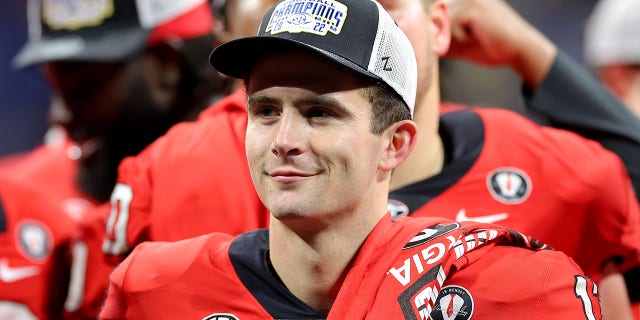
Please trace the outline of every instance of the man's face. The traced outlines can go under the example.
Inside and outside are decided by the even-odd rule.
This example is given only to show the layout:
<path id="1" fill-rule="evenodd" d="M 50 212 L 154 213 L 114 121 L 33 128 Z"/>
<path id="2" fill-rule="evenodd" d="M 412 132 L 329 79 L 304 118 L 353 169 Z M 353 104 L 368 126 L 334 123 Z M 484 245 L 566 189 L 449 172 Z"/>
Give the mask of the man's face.
<path id="1" fill-rule="evenodd" d="M 55 62 L 47 64 L 45 68 L 47 76 L 53 88 L 61 98 L 70 115 L 63 124 L 71 139 L 75 141 L 80 149 L 78 181 L 85 192 L 99 200 L 106 200 L 113 186 L 117 172 L 117 164 L 126 156 L 135 154 L 159 135 L 157 127 L 161 122 L 161 114 L 154 102 L 143 70 L 142 59 L 135 59 L 127 62 L 110 63 Z"/>
<path id="2" fill-rule="evenodd" d="M 307 53 L 293 52 L 272 55 L 259 62 L 253 69 L 248 82 L 248 124 L 246 136 L 246 150 L 253 180 L 261 199 L 276 218 L 282 219 L 300 217 L 324 217 L 340 212 L 352 212 L 364 205 L 376 178 L 379 161 L 384 148 L 381 136 L 371 134 L 371 105 L 361 92 L 362 83 L 359 78 L 324 59 Z"/>

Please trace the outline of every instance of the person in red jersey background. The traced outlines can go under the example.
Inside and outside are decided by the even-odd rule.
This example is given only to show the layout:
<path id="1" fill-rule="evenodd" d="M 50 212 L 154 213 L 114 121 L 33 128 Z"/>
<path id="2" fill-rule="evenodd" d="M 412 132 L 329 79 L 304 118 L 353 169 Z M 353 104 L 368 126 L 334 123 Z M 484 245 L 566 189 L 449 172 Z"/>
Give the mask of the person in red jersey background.
<path id="1" fill-rule="evenodd" d="M 504 1 L 497 0 L 456 2 L 450 13 L 448 1 L 421 1 L 381 0 L 383 4 L 412 41 L 418 55 L 419 79 L 415 120 L 422 133 L 415 152 L 395 171 L 391 182 L 390 207 L 397 215 L 436 216 L 463 221 L 470 220 L 492 222 L 524 232 L 571 256 L 599 284 L 604 316 L 619 319 L 629 319 L 629 297 L 621 273 L 639 266 L 640 237 L 638 203 L 625 168 L 618 157 L 597 143 L 570 132 L 539 126 L 511 111 L 487 108 L 462 108 L 442 112 L 438 104 L 437 59 L 448 51 L 450 35 L 455 38 L 451 54 L 476 54 L 472 58 L 491 64 L 500 64 L 509 60 L 530 88 L 544 89 L 563 61 L 553 44 L 514 13 Z M 450 16 L 457 21 L 452 31 L 448 22 Z M 425 28 L 431 37 L 424 38 Z"/>
<path id="2" fill-rule="evenodd" d="M 393 222 L 386 208 L 391 172 L 411 154 L 418 132 L 412 118 L 417 84 L 416 60 L 407 38 L 378 2 L 361 0 L 309 2 L 303 7 L 298 0 L 278 1 L 265 15 L 258 36 L 228 42 L 214 49 L 210 61 L 220 72 L 245 80 L 248 95 L 247 112 L 246 152 L 251 175 L 261 200 L 271 212 L 270 227 L 235 237 L 220 232 L 176 242 L 152 242 L 140 244 L 114 271 L 101 319 L 148 318 L 249 319 L 362 319 L 441 318 L 508 319 L 519 313 L 535 319 L 555 317 L 578 319 L 601 319 L 596 288 L 569 257 L 521 234 L 492 224 L 458 223 L 438 218 L 401 218 Z M 505 304 L 498 290 L 518 293 Z M 497 279 L 514 279 L 497 288 Z M 486 290 L 490 282 L 496 290 Z"/>
<path id="3" fill-rule="evenodd" d="M 144 241 L 170 241 L 183 239 L 214 231 L 236 234 L 267 226 L 268 222 L 268 212 L 257 196 L 248 170 L 244 148 L 244 139 L 246 124 L 246 96 L 240 83 L 236 80 L 235 91 L 200 114 L 198 121 L 177 126 L 144 150 L 139 156 L 126 158 L 120 166 L 117 185 L 112 194 L 110 215 L 106 223 L 107 236 L 103 248 L 107 254 L 120 261 L 136 245 Z M 275 1 L 271 0 L 226 0 L 222 9 L 225 28 L 218 33 L 222 42 L 255 34 L 260 18 Z M 218 213 L 214 215 L 202 214 L 214 208 Z"/>
<path id="4" fill-rule="evenodd" d="M 95 2 L 81 0 L 71 1 L 29 0 L 29 40 L 13 60 L 16 67 L 41 66 L 56 99 L 50 110 L 53 124 L 63 127 L 63 139 L 58 143 L 39 147 L 14 161 L 1 171 L 13 180 L 18 180 L 58 200 L 54 204 L 62 209 L 52 208 L 50 214 L 62 213 L 60 221 L 74 220 L 77 233 L 84 237 L 89 259 L 87 271 L 95 281 L 86 281 L 82 297 L 91 308 L 81 315 L 94 319 L 103 300 L 109 271 L 115 265 L 104 259 L 101 249 L 105 225 L 97 210 L 107 200 L 115 184 L 117 166 L 123 157 L 136 154 L 175 123 L 195 119 L 200 112 L 226 93 L 226 82 L 207 64 L 207 55 L 216 41 L 213 33 L 214 21 L 210 3 L 204 0 L 170 1 L 144 1 L 112 0 Z M 43 294 L 33 287 L 33 296 Z M 9 292 L 2 300 L 12 301 Z M 92 273 L 94 268 L 102 274 Z M 18 201 L 30 201 L 26 197 Z"/>

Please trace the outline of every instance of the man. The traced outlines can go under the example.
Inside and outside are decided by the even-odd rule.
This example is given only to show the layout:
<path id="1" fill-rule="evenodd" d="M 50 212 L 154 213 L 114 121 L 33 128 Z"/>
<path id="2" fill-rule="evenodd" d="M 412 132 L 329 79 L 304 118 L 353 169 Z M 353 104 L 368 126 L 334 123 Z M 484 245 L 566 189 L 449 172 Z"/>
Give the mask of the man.
<path id="1" fill-rule="evenodd" d="M 107 201 L 115 183 L 118 164 L 123 157 L 135 154 L 177 122 L 194 119 L 198 113 L 218 98 L 222 83 L 215 72 L 203 71 L 201 64 L 203 57 L 201 51 L 212 46 L 214 42 L 212 31 L 213 19 L 209 5 L 205 0 L 194 0 L 175 2 L 168 1 L 153 5 L 120 0 L 99 2 L 88 4 L 83 1 L 66 2 L 62 5 L 54 1 L 30 1 L 30 39 L 13 61 L 18 68 L 40 63 L 55 94 L 59 95 L 70 116 L 62 124 L 76 145 L 66 152 L 77 161 L 78 171 L 75 179 L 85 197 L 97 202 Z"/>
<path id="2" fill-rule="evenodd" d="M 551 137 L 567 144 L 585 147 L 578 153 L 566 156 L 568 160 L 581 155 L 608 168 L 589 171 L 566 180 L 568 185 L 576 181 L 590 181 L 614 194 L 610 198 L 604 193 L 587 198 L 552 192 L 538 193 L 546 188 L 535 187 L 531 196 L 524 201 L 505 204 L 491 196 L 486 179 L 490 171 L 477 173 L 467 170 L 475 164 L 479 153 L 490 154 L 500 150 L 503 137 L 486 135 L 480 130 L 465 134 L 451 136 L 468 123 L 451 114 L 439 131 L 440 104 L 437 87 L 437 57 L 447 52 L 450 37 L 445 2 L 434 2 L 435 15 L 424 14 L 432 5 L 425 7 L 421 0 L 401 1 L 390 0 L 381 2 L 396 18 L 418 52 L 419 80 L 415 121 L 421 129 L 420 142 L 410 159 L 396 170 L 392 184 L 398 192 L 392 194 L 391 211 L 406 215 L 423 205 L 439 206 L 427 212 L 432 215 L 463 219 L 482 215 L 485 206 L 496 209 L 496 216 L 504 218 L 505 209 L 512 218 L 502 221 L 517 229 L 526 228 L 528 232 L 569 252 L 600 280 L 600 264 L 619 254 L 627 260 L 620 266 L 623 271 L 637 263 L 638 234 L 637 225 L 637 207 L 623 168 L 612 155 L 595 144 L 565 132 L 552 133 Z M 228 166 L 199 165 L 191 174 L 173 174 L 172 168 L 180 167 L 187 170 L 212 158 L 217 165 L 221 140 L 236 147 L 223 149 L 226 157 L 242 157 L 241 144 L 231 139 L 218 139 L 212 126 L 193 123 L 171 132 L 144 152 L 154 157 L 138 157 L 126 160 L 121 167 L 119 185 L 113 195 L 113 207 L 105 247 L 108 253 L 123 255 L 143 239 L 152 240 L 177 240 L 211 231 L 242 232 L 242 218 L 254 227 L 259 220 L 248 215 L 216 214 L 204 219 L 201 212 L 215 212 L 219 202 L 224 204 L 226 200 L 217 196 L 219 191 L 230 192 L 216 187 L 229 180 L 239 190 L 248 190 L 238 185 L 242 178 L 248 182 L 248 177 L 227 178 Z M 564 103 L 573 102 L 564 93 L 583 92 L 585 97 L 577 105 L 601 110 L 617 102 L 609 96 L 602 97 L 599 92 L 605 91 L 580 78 L 585 73 L 572 69 L 573 64 L 563 55 L 557 53 L 554 45 L 499 1 L 470 1 L 460 4 L 484 4 L 479 14 L 474 6 L 460 6 L 453 13 L 456 46 L 463 45 L 464 35 L 472 47 L 464 52 L 482 54 L 474 58 L 491 57 L 491 63 L 520 63 L 517 69 L 533 92 L 530 98 L 532 105 L 552 115 L 553 122 L 586 130 L 580 118 L 563 118 Z M 567 224 L 576 228 L 570 234 L 562 231 L 569 227 L 561 223 L 535 223 L 524 218 L 539 212 L 537 196 L 545 198 L 545 208 L 550 214 L 561 216 L 570 208 L 580 219 Z M 613 111 L 613 117 L 605 116 L 599 117 L 605 124 L 589 125 L 588 129 L 605 137 L 627 136 L 625 117 Z M 590 205 L 612 213 L 594 217 L 610 228 L 594 229 L 594 233 L 580 231 L 578 221 L 590 220 L 596 211 L 589 211 Z M 509 163 L 522 160 L 521 154 L 502 154 L 496 159 L 482 158 L 480 162 L 496 169 L 510 167 Z M 575 244 L 588 237 L 603 246 L 600 256 L 588 259 L 589 247 Z M 543 171 L 536 179 L 535 185 L 554 185 L 558 183 L 558 172 Z M 489 28 L 495 22 L 508 22 L 512 30 L 519 30 L 514 37 L 505 37 L 504 28 Z M 421 180 L 428 192 L 424 195 L 418 190 L 399 188 Z M 506 122 L 528 123 L 522 118 L 507 112 L 502 119 Z M 499 42 L 512 49 L 512 55 L 504 55 L 505 50 L 492 51 Z M 603 172 L 618 172 L 614 180 L 601 181 Z M 606 275 L 609 280 L 620 280 L 617 268 L 610 268 L 616 271 Z M 589 184 L 579 183 L 575 193 L 587 192 Z M 532 53 L 533 59 L 524 60 L 514 53 Z M 496 145 L 495 149 L 483 149 L 482 141 Z M 622 283 L 615 283 L 618 288 L 609 291 L 624 293 Z M 488 202 L 468 202 L 459 199 L 477 198 Z M 441 32 L 429 31 L 432 24 L 442 27 Z M 483 128 L 481 123 L 474 121 L 472 128 Z M 530 137 L 520 137 L 526 147 Z M 623 294 L 622 299 L 612 298 L 614 302 L 628 300 Z M 459 179 L 466 174 L 477 179 Z M 194 140 L 183 148 L 178 144 Z M 465 204 L 464 212 L 460 212 L 460 202 Z M 627 310 L 626 306 L 609 310 Z M 452 54 L 460 54 L 454 46 Z M 525 191 L 531 191 L 531 185 L 527 185 Z M 505 142 L 504 149 L 509 150 L 509 145 Z M 586 199 L 584 203 L 572 199 Z M 540 158 L 540 164 L 549 158 Z M 469 34 L 457 32 L 465 29 Z M 503 134 L 509 137 L 514 131 Z M 529 41 L 521 41 L 525 35 Z"/>
<path id="3" fill-rule="evenodd" d="M 493 109 L 463 109 L 439 115 L 437 58 L 447 52 L 449 34 L 458 35 L 457 45 L 473 46 L 477 50 L 466 49 L 468 53 L 488 52 L 489 62 L 510 61 L 530 88 L 545 89 L 546 74 L 553 75 L 561 60 L 557 55 L 555 47 L 538 32 L 516 17 L 504 2 L 491 0 L 463 2 L 465 14 L 457 30 L 449 31 L 446 1 L 389 1 L 383 2 L 411 40 L 416 52 L 426 52 L 418 56 L 419 80 L 415 120 L 422 133 L 415 152 L 393 173 L 390 209 L 400 215 L 425 216 L 435 215 L 460 221 L 470 220 L 490 221 L 525 232 L 568 254 L 599 284 L 604 316 L 619 319 L 629 319 L 629 299 L 620 273 L 638 266 L 638 205 L 625 170 L 619 159 L 592 141 L 588 141 L 568 132 L 538 126 L 508 111 Z M 497 33 L 505 37 L 500 41 L 491 41 L 491 27 L 497 25 L 508 32 Z M 573 91 L 575 85 L 562 90 Z M 537 44 L 529 47 L 521 44 Z"/>
<path id="4" fill-rule="evenodd" d="M 585 61 L 594 71 L 599 79 L 609 91 L 623 102 L 633 113 L 629 118 L 636 119 L 640 116 L 640 49 L 638 45 L 640 38 L 637 30 L 640 26 L 639 16 L 640 10 L 640 2 L 631 0 L 624 0 L 614 1 L 602 0 L 597 3 L 586 24 L 584 38 L 584 55 Z M 631 298 L 635 303 L 634 314 L 636 319 L 640 319 L 640 290 L 631 293 Z M 624 273 L 628 284 L 640 283 L 640 269 L 633 272 Z M 635 160 L 635 165 L 628 165 L 627 168 L 631 175 L 637 174 L 640 170 Z M 624 152 L 629 154 L 628 158 L 632 159 L 634 154 L 634 148 L 624 148 Z M 640 188 L 636 184 L 636 192 L 639 192 Z"/>
<path id="5" fill-rule="evenodd" d="M 177 122 L 194 119 L 198 113 L 220 97 L 224 82 L 207 63 L 207 54 L 215 42 L 212 32 L 214 20 L 209 3 L 204 0 L 170 1 L 136 1 L 120 0 L 98 1 L 33 1 L 29 2 L 29 41 L 15 58 L 14 62 L 18 68 L 36 64 L 41 66 L 54 92 L 62 102 L 51 106 L 51 116 L 65 128 L 68 139 L 58 144 L 39 147 L 11 165 L 5 172 L 13 180 L 23 181 L 33 188 L 57 199 L 56 206 L 62 207 L 64 211 L 52 208 L 50 213 L 54 221 L 75 221 L 67 227 L 86 236 L 88 258 L 71 251 L 66 260 L 57 258 L 60 270 L 66 270 L 65 265 L 89 260 L 87 274 L 75 272 L 67 275 L 87 280 L 69 282 L 83 285 L 80 305 L 67 310 L 73 316 L 92 318 L 96 316 L 106 288 L 110 264 L 104 259 L 100 248 L 103 236 L 104 222 L 97 229 L 90 223 L 94 218 L 93 208 L 107 200 L 114 186 L 118 163 L 123 157 L 135 154 Z M 45 291 L 26 282 L 16 282 L 2 299 L 9 302 L 23 293 L 36 297 L 52 297 L 52 290 L 64 296 L 70 283 L 54 280 L 59 287 Z M 10 248 L 16 245 L 12 238 L 4 237 L 1 244 Z M 9 259 L 7 265 L 12 266 L 23 262 Z M 27 197 L 20 197 L 18 201 L 38 201 Z M 42 314 L 44 310 L 31 310 L 35 314 Z M 8 220 L 11 229 L 16 220 Z M 61 302 L 52 298 L 51 304 Z M 53 310 L 62 310 L 57 304 Z M 53 216 L 61 212 L 64 216 Z"/>
<path id="6" fill-rule="evenodd" d="M 269 214 L 257 196 L 248 170 L 244 148 L 244 139 L 246 124 L 246 97 L 239 81 L 235 81 L 234 92 L 200 114 L 198 121 L 177 125 L 143 151 L 137 156 L 124 159 L 119 169 L 118 182 L 112 194 L 110 215 L 106 225 L 106 239 L 103 249 L 116 260 L 120 260 L 138 243 L 149 240 L 175 241 L 215 231 L 237 234 L 268 226 Z M 260 19 L 276 0 L 226 0 L 223 9 L 224 23 L 226 27 L 220 37 L 222 41 L 255 35 Z M 202 216 L 210 208 L 214 208 L 223 214 Z"/>
<path id="7" fill-rule="evenodd" d="M 246 151 L 253 180 L 261 199 L 271 212 L 271 227 L 234 238 L 221 232 L 173 243 L 142 244 L 113 272 L 106 304 L 100 315 L 102 319 L 140 318 L 251 319 L 274 319 L 455 318 L 510 318 L 517 312 L 541 319 L 553 316 L 570 319 L 600 319 L 595 288 L 568 257 L 531 242 L 538 250 L 516 246 L 525 237 L 490 224 L 437 224 L 447 220 L 405 218 L 392 223 L 386 208 L 391 173 L 412 151 L 418 133 L 412 118 L 417 80 L 415 57 L 407 38 L 377 2 L 361 0 L 310 2 L 279 1 L 263 18 L 258 37 L 241 39 L 224 44 L 213 51 L 210 62 L 223 73 L 244 79 L 248 94 Z M 520 288 L 509 306 L 496 302 L 494 293 L 483 287 L 499 275 L 521 279 L 504 285 L 509 288 Z M 179 297 L 190 303 L 169 303 Z M 548 278 L 546 270 L 551 267 L 554 276 Z"/>
<path id="8" fill-rule="evenodd" d="M 610 91 L 624 102 L 636 115 L 640 117 L 640 67 L 640 49 L 637 44 L 639 42 L 638 35 L 640 5 L 637 1 L 629 0 L 618 1 L 602 0 L 595 7 L 585 27 L 585 46 L 584 50 L 585 62 L 593 68 L 599 78 Z"/>

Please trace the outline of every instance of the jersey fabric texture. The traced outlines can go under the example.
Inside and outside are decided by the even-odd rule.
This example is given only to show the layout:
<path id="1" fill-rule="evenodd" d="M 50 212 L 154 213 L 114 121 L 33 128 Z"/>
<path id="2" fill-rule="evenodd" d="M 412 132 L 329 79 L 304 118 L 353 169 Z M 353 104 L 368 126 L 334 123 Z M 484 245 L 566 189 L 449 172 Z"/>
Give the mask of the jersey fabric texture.
<path id="1" fill-rule="evenodd" d="M 75 181 L 75 177 L 77 170 L 77 161 L 70 158 L 68 154 L 70 150 L 73 146 L 72 142 L 66 139 L 50 144 L 43 144 L 28 152 L 24 153 L 19 156 L 11 156 L 16 159 L 5 165 L 0 163 L 0 173 L 22 181 L 29 181 L 29 184 L 46 192 L 50 191 L 51 196 L 55 197 L 59 202 L 65 212 L 75 218 L 80 219 L 87 209 L 95 205 L 95 201 L 81 192 Z"/>
<path id="2" fill-rule="evenodd" d="M 595 142 L 587 140 L 571 132 L 540 126 L 507 110 L 474 108 L 453 108 L 453 111 L 442 113 L 440 128 L 448 158 L 442 172 L 438 175 L 394 191 L 390 195 L 390 208 L 398 215 L 410 214 L 414 216 L 438 216 L 460 221 L 471 220 L 496 223 L 524 232 L 571 256 L 597 282 L 600 278 L 600 266 L 611 260 L 619 264 L 622 270 L 639 265 L 638 251 L 640 240 L 638 205 L 625 170 L 618 158 Z"/>
<path id="3" fill-rule="evenodd" d="M 0 233 L 0 319 L 12 319 L 11 314 L 19 319 L 23 316 L 31 315 L 41 319 L 88 319 L 97 315 L 102 301 L 96 298 L 92 304 L 87 301 L 86 280 L 86 272 L 88 259 L 87 244 L 82 241 L 82 233 L 77 221 L 61 211 L 57 205 L 58 199 L 22 183 L 2 178 L 0 182 L 0 226 L 2 226 Z M 103 297 L 106 286 L 106 280 L 100 280 L 102 290 L 97 297 Z M 106 277 L 108 273 L 104 273 L 101 277 Z"/>
<path id="4" fill-rule="evenodd" d="M 119 167 L 118 184 L 113 192 L 111 213 L 107 222 L 107 237 L 104 248 L 108 254 L 117 255 L 125 254 L 138 243 L 149 240 L 174 241 L 218 231 L 233 234 L 237 234 L 267 226 L 268 212 L 260 202 L 252 182 L 245 154 L 244 140 L 247 117 L 245 106 L 247 98 L 241 89 L 226 97 L 204 111 L 197 121 L 177 125 L 135 157 L 126 158 Z"/>
<path id="5" fill-rule="evenodd" d="M 236 237 L 217 233 L 172 243 L 146 243 L 138 246 L 110 277 L 110 288 L 100 319 L 393 319 L 462 319 L 601 319 L 596 287 L 572 260 L 562 253 L 548 249 L 545 245 L 519 233 L 492 224 L 458 223 L 438 218 L 403 218 L 394 222 L 384 217 L 366 239 L 346 277 L 330 313 L 326 316 L 317 312 L 289 292 L 270 266 L 268 255 L 268 232 L 265 228 Z"/>

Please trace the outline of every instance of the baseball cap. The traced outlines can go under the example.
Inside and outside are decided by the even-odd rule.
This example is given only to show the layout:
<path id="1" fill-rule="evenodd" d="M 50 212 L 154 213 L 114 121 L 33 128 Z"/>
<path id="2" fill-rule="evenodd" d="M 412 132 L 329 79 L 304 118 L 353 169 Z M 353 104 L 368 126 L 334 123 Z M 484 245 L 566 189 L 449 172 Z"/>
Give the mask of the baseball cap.
<path id="1" fill-rule="evenodd" d="M 262 20 L 257 36 L 237 39 L 225 43 L 215 48 L 210 55 L 210 62 L 219 72 L 235 78 L 245 78 L 255 63 L 267 54 L 289 49 L 302 49 L 317 53 L 341 65 L 359 73 L 375 81 L 381 81 L 386 84 L 402 98 L 413 115 L 417 86 L 417 75 L 416 58 L 409 40 L 381 5 L 373 0 L 281 0 L 271 7 Z"/>
<path id="2" fill-rule="evenodd" d="M 13 60 L 14 66 L 20 68 L 43 62 L 56 61 L 116 61 L 124 59 L 140 51 L 145 47 L 167 39 L 187 39 L 206 34 L 212 30 L 213 17 L 209 2 L 204 0 L 66 0 L 29 0 L 27 10 L 29 29 L 29 39 Z"/>
<path id="3" fill-rule="evenodd" d="M 586 63 L 595 67 L 611 64 L 621 63 L 626 64 L 640 64 L 640 0 L 600 0 L 595 6 L 591 15 L 587 21 L 585 28 L 584 49 L 584 58 Z"/>

